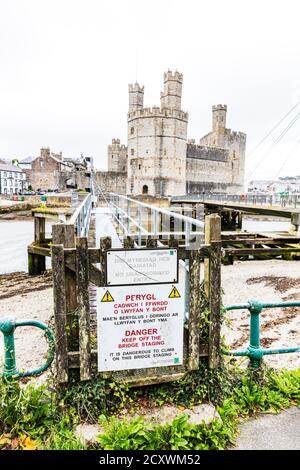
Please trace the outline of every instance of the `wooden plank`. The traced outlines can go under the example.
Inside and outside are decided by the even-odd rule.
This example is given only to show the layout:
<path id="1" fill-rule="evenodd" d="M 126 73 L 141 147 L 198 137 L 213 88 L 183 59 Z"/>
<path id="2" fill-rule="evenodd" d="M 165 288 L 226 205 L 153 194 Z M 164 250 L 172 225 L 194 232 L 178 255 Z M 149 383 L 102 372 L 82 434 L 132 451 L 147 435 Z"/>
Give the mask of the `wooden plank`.
<path id="1" fill-rule="evenodd" d="M 233 248 L 225 249 L 225 254 L 237 256 L 248 255 L 264 254 L 269 255 L 278 255 L 287 253 L 300 252 L 300 248 L 296 248 L 290 247 L 288 248 Z"/>
<path id="2" fill-rule="evenodd" d="M 236 238 L 238 239 L 224 240 L 222 238 L 222 246 L 227 246 L 237 244 L 246 244 L 261 245 L 259 244 L 266 245 L 282 245 L 294 243 L 297 243 L 297 239 L 293 240 L 292 238 L 242 238 L 240 239 Z"/>
<path id="3" fill-rule="evenodd" d="M 51 247 L 52 259 L 53 283 L 54 309 L 55 335 L 56 339 L 56 369 L 57 379 L 59 383 L 64 383 L 68 381 L 68 353 L 66 327 L 67 323 L 66 308 L 65 272 L 64 261 L 64 256 L 63 245 L 54 245 Z"/>
<path id="4" fill-rule="evenodd" d="M 205 244 L 209 244 L 213 241 L 221 241 L 221 217 L 216 214 L 212 214 L 205 216 Z M 204 288 L 206 296 L 209 297 L 210 293 L 210 260 L 205 258 L 204 263 Z"/>
<path id="5" fill-rule="evenodd" d="M 28 253 L 40 255 L 45 257 L 50 256 L 51 256 L 51 252 L 50 247 L 48 248 L 35 245 L 32 244 L 27 247 L 27 249 Z"/>
<path id="6" fill-rule="evenodd" d="M 221 285 L 221 241 L 217 242 L 211 242 L 210 265 L 210 283 L 209 281 L 210 289 L 209 303 L 210 305 L 210 316 L 209 339 L 209 368 L 217 368 L 220 364 L 220 348 L 221 326 Z"/>
<path id="7" fill-rule="evenodd" d="M 189 316 L 188 329 L 189 333 L 188 340 L 188 366 L 189 370 L 197 370 L 199 367 L 199 359 L 200 355 L 199 346 L 199 334 L 200 312 L 201 299 L 200 278 L 200 267 L 201 259 L 199 251 L 195 250 L 191 250 L 189 253 L 189 276 L 190 280 L 189 293 Z"/>
<path id="8" fill-rule="evenodd" d="M 87 237 L 76 238 L 76 270 L 77 292 L 78 315 L 79 319 L 79 341 L 80 363 L 80 380 L 89 380 L 91 377 L 91 365 L 90 358 L 91 354 L 90 343 L 90 321 L 89 298 L 89 294 L 88 290 L 89 286 L 89 269 L 88 254 Z"/>
<path id="9" fill-rule="evenodd" d="M 65 249 L 64 254 L 65 252 L 65 263 L 68 267 L 70 269 L 75 272 L 75 260 L 76 254 L 75 256 L 76 251 L 74 247 L 73 249 Z M 100 263 L 100 249 L 90 248 L 88 248 L 88 252 L 89 262 L 90 264 L 99 263 Z"/>

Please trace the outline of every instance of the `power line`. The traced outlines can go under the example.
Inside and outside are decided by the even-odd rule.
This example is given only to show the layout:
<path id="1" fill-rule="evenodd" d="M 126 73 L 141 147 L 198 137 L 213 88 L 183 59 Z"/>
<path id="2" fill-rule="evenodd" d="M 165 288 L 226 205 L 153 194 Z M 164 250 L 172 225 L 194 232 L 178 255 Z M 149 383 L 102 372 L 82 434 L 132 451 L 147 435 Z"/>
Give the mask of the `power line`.
<path id="1" fill-rule="evenodd" d="M 264 161 L 269 155 L 270 153 L 274 148 L 283 138 L 287 133 L 293 126 L 296 123 L 300 116 L 300 112 L 299 111 L 289 123 L 275 140 L 272 144 L 271 146 L 263 156 L 252 170 L 248 173 L 246 177 L 249 178 L 257 169 Z"/>
<path id="2" fill-rule="evenodd" d="M 273 132 L 287 117 L 300 103 L 300 100 L 279 120 L 271 129 L 261 140 L 247 155 L 247 157 L 254 153 L 261 144 L 265 142 L 265 141 Z"/>
<path id="3" fill-rule="evenodd" d="M 275 176 L 275 180 L 277 178 L 284 167 L 288 161 L 289 159 L 294 153 L 300 142 L 300 138 L 299 138 L 296 143 L 292 148 L 288 155 L 284 161 L 280 168 Z"/>

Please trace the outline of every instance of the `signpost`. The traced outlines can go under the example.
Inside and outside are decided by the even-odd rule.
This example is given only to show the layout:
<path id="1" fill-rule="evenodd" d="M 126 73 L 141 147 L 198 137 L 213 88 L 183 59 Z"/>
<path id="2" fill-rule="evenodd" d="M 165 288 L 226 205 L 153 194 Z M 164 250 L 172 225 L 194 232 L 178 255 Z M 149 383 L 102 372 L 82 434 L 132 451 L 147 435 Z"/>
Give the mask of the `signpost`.
<path id="1" fill-rule="evenodd" d="M 177 249 L 165 248 L 157 248 L 155 249 L 136 249 L 126 250 L 118 249 L 108 250 L 106 253 L 106 284 L 109 286 L 157 284 L 166 283 L 178 283 L 178 254 Z"/>

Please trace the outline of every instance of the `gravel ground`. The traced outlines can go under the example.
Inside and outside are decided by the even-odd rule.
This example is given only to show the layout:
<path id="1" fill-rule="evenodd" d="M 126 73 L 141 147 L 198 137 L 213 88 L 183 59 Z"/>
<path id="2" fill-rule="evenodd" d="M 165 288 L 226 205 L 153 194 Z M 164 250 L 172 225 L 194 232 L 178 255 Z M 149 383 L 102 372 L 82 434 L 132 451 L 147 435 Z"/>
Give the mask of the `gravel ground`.
<path id="1" fill-rule="evenodd" d="M 222 266 L 222 284 L 224 291 L 223 301 L 225 306 L 243 303 L 253 299 L 267 302 L 300 301 L 300 293 L 299 289 L 300 279 L 300 263 L 296 261 L 270 260 L 266 261 L 248 261 L 236 262 L 231 266 Z M 300 306 L 299 308 L 265 309 L 261 315 L 261 345 L 266 348 L 289 347 L 300 345 Z M 230 311 L 226 314 L 230 320 L 230 324 L 225 325 L 223 329 L 227 344 L 233 349 L 243 348 L 248 345 L 250 313 L 246 310 Z M 265 357 L 265 361 L 273 367 L 300 368 L 300 353 L 292 353 L 290 354 L 279 354 Z M 240 359 L 242 363 L 246 359 Z"/>
<path id="2" fill-rule="evenodd" d="M 249 261 L 237 262 L 232 266 L 222 266 L 222 284 L 224 291 L 223 301 L 226 306 L 236 303 L 243 303 L 251 299 L 272 302 L 287 300 L 300 300 L 300 292 L 298 287 L 300 283 L 300 263 L 296 261 L 269 260 L 271 261 Z M 30 278 L 22 272 L 13 274 L 0 276 L 0 317 L 12 316 L 18 319 L 33 318 L 48 323 L 53 311 L 53 303 L 51 283 L 51 276 L 37 276 Z M 261 320 L 261 328 L 262 346 L 267 347 L 294 346 L 300 345 L 300 308 L 291 308 L 287 309 L 269 309 L 264 311 Z M 30 369 L 38 365 L 42 362 L 47 349 L 45 339 L 37 328 L 17 328 L 15 337 L 16 341 L 17 363 L 19 368 Z M 243 348 L 248 344 L 249 332 L 249 314 L 247 310 L 226 313 L 231 324 L 226 324 L 223 329 L 227 344 L 233 349 Z M 280 367 L 295 368 L 300 367 L 300 353 L 268 356 L 265 360 L 274 367 Z M 3 359 L 3 342 L 1 337 L 0 342 L 0 363 Z"/>
<path id="3" fill-rule="evenodd" d="M 53 301 L 52 288 L 49 287 L 44 290 L 27 292 L 20 295 L 15 295 L 12 297 L 0 298 L 0 317 L 12 317 L 19 320 L 28 319 L 35 319 L 47 324 L 53 312 Z M 36 328 L 30 327 L 18 327 L 15 333 L 15 343 L 17 362 L 17 367 L 21 370 L 31 370 L 41 365 L 44 361 L 47 350 L 47 345 L 42 331 Z M 1 337 L 0 342 L 0 363 L 3 363 L 3 341 Z"/>

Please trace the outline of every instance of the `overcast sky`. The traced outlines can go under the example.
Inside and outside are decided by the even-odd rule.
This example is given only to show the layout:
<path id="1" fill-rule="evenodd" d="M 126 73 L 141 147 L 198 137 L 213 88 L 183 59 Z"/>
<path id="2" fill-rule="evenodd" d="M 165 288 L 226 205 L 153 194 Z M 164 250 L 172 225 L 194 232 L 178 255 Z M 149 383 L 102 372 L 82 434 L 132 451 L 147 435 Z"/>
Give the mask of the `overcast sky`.
<path id="1" fill-rule="evenodd" d="M 264 145 L 251 152 L 272 127 L 300 100 L 300 31 L 299 27 L 300 9 L 299 0 L 270 1 L 266 0 L 108 0 L 0 0 L 0 158 L 26 157 L 30 155 L 38 155 L 40 147 L 46 146 L 67 156 L 92 155 L 99 169 L 106 169 L 106 148 L 114 136 L 126 142 L 126 117 L 128 106 L 128 84 L 136 80 L 145 86 L 145 104 L 151 106 L 159 104 L 159 93 L 162 89 L 163 72 L 169 68 L 184 73 L 183 109 L 189 112 L 188 137 L 198 139 L 211 129 L 211 105 L 225 102 L 228 106 L 228 127 L 245 132 L 247 136 L 247 173 L 253 178 L 271 178 L 278 175 L 300 174 L 300 132 L 300 118 L 277 146 L 272 149 L 272 143 L 300 110 L 300 104 L 266 141 Z"/>

